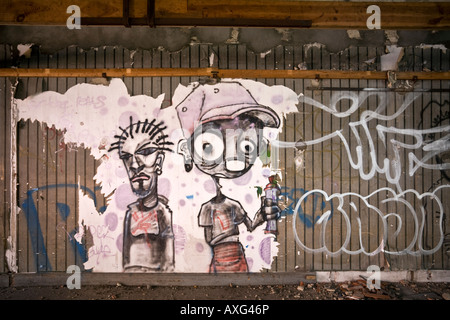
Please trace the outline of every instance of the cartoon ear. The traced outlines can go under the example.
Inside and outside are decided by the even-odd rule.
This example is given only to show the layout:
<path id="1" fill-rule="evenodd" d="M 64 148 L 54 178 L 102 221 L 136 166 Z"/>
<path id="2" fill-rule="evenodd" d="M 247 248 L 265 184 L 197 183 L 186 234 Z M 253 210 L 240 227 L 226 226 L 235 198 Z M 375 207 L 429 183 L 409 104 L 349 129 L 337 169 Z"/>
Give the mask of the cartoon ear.
<path id="1" fill-rule="evenodd" d="M 156 166 L 162 169 L 163 162 L 165 158 L 165 157 L 164 153 L 159 153 L 157 157 L 156 164 Z"/>
<path id="2" fill-rule="evenodd" d="M 186 172 L 188 172 L 192 170 L 193 166 L 193 161 L 189 147 L 186 139 L 182 139 L 178 142 L 177 149 L 177 153 L 183 156 L 184 160 L 184 164 Z"/>

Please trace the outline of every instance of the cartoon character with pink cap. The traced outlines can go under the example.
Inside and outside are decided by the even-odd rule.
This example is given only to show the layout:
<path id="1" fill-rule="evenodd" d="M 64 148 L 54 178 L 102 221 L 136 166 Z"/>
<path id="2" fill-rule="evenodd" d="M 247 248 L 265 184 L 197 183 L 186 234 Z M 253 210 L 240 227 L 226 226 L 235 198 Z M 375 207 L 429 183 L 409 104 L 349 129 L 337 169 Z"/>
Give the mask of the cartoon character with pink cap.
<path id="1" fill-rule="evenodd" d="M 186 171 L 192 170 L 194 164 L 201 171 L 211 176 L 215 183 L 217 195 L 202 205 L 198 217 L 198 224 L 205 229 L 205 239 L 212 249 L 213 255 L 209 272 L 247 272 L 248 268 L 243 247 L 239 240 L 239 234 L 238 225 L 243 223 L 250 232 L 266 221 L 276 221 L 280 216 L 281 211 L 276 202 L 262 196 L 262 203 L 253 220 L 248 215 L 240 203 L 224 195 L 221 190 L 220 179 L 233 179 L 241 176 L 250 170 L 261 151 L 265 150 L 265 144 L 262 133 L 264 127 L 278 128 L 280 124 L 279 116 L 270 108 L 259 104 L 248 90 L 240 83 L 236 81 L 222 81 L 215 84 L 195 85 L 193 89 L 176 107 L 178 117 L 185 136 L 178 144 L 178 152 L 183 156 Z"/>

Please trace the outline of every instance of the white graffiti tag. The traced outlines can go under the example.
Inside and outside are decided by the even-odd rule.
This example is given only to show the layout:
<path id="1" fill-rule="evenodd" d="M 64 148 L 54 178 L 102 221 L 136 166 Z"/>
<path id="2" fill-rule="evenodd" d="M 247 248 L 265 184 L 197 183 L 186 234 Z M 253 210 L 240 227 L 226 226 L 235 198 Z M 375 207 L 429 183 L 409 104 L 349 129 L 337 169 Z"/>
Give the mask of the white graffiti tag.
<path id="1" fill-rule="evenodd" d="M 358 94 L 351 92 L 339 92 L 333 95 L 329 107 L 311 98 L 302 95 L 298 98 L 305 103 L 329 113 L 336 118 L 347 118 L 359 111 L 359 120 L 348 122 L 349 136 L 345 136 L 343 128 L 314 140 L 302 142 L 305 147 L 317 144 L 338 137 L 341 141 L 351 167 L 359 172 L 359 177 L 363 180 L 378 178 L 377 174 L 384 176 L 390 185 L 395 186 L 395 190 L 389 187 L 379 189 L 366 196 L 351 192 L 328 195 L 324 190 L 312 190 L 304 193 L 297 203 L 293 215 L 293 227 L 295 240 L 299 246 L 309 253 L 323 253 L 334 256 L 344 253 L 353 255 L 362 254 L 372 256 L 382 252 L 393 255 L 430 255 L 438 251 L 444 242 L 444 207 L 439 196 L 448 191 L 449 185 L 443 185 L 424 193 L 411 189 L 403 191 L 401 184 L 403 172 L 413 177 L 419 168 L 434 170 L 450 170 L 450 163 L 441 162 L 431 163 L 435 157 L 450 150 L 450 125 L 435 124 L 432 128 L 399 128 L 388 124 L 395 123 L 398 117 L 406 117 L 405 112 L 421 94 L 413 93 L 406 94 L 401 105 L 394 113 L 388 114 L 385 93 L 362 92 Z M 337 202 L 316 219 L 316 225 L 320 226 L 320 245 L 307 245 L 301 240 L 298 233 L 297 221 L 299 213 L 308 211 L 306 200 L 311 194 L 322 194 L 325 203 Z M 338 216 L 342 226 L 342 246 L 336 250 L 330 250 L 327 244 L 327 225 Z M 368 232 L 364 232 L 362 220 L 370 215 L 375 216 L 380 223 L 378 242 L 374 250 L 368 250 Z M 408 220 L 412 221 L 414 232 L 407 231 L 408 244 L 402 249 L 389 245 L 391 239 L 396 239 Z M 428 215 L 433 215 L 433 227 L 438 229 L 436 236 L 438 240 L 434 245 L 424 244 L 426 237 L 425 228 Z M 363 110 L 362 105 L 373 94 L 378 96 L 378 104 L 374 110 Z M 389 155 L 380 156 L 377 150 L 376 138 L 380 141 Z M 350 107 L 344 111 L 339 111 L 338 104 L 343 99 L 350 101 Z M 284 142 L 274 142 L 276 147 L 298 147 L 298 143 Z M 353 243 L 350 250 L 350 238 L 357 229 L 358 245 Z M 427 204 L 432 202 L 438 210 L 426 210 Z M 371 120 L 377 121 L 375 126 L 368 127 Z M 352 224 L 356 215 L 356 226 Z M 376 234 L 377 229 L 369 231 Z M 352 137 L 355 142 L 349 143 Z M 406 154 L 403 160 L 401 154 Z"/>
<path id="2" fill-rule="evenodd" d="M 306 253 L 325 253 L 331 256 L 335 256 L 345 253 L 353 255 L 360 254 L 372 256 L 382 252 L 393 255 L 403 255 L 407 254 L 415 256 L 432 254 L 439 250 L 444 240 L 443 222 L 444 218 L 444 207 L 436 192 L 447 189 L 450 185 L 439 186 L 435 191 L 421 194 L 414 190 L 410 189 L 398 194 L 392 188 L 382 188 L 365 197 L 355 193 L 336 193 L 329 196 L 324 190 L 312 190 L 305 193 L 299 200 L 295 208 L 292 222 L 294 231 L 294 236 L 297 243 Z M 333 208 L 333 218 L 344 220 L 345 228 L 342 228 L 342 235 L 344 239 L 341 247 L 335 251 L 331 251 L 326 244 L 327 227 L 331 217 L 332 211 L 328 210 L 322 214 L 316 223 L 321 226 L 319 247 L 312 248 L 304 243 L 300 238 L 297 231 L 297 218 L 300 207 L 306 205 L 306 200 L 309 195 L 321 193 L 326 202 L 337 201 L 338 205 Z M 402 216 L 396 212 L 386 213 L 379 207 L 390 204 L 401 205 L 405 207 L 405 216 L 409 215 L 414 222 L 414 234 L 406 248 L 399 250 L 388 250 L 386 245 L 390 238 L 396 238 L 404 226 L 402 222 Z M 432 249 L 424 249 L 424 231 L 426 223 L 426 216 L 431 213 L 426 211 L 425 204 L 427 200 L 435 201 L 437 208 L 438 232 L 439 240 Z M 369 252 L 363 245 L 367 242 L 363 234 L 361 218 L 369 214 L 375 214 L 380 222 L 382 227 L 380 240 L 377 248 Z M 351 224 L 350 209 L 360 214 L 356 219 L 359 241 L 357 250 L 349 250 L 351 234 L 355 228 Z M 397 221 L 397 227 L 394 233 L 389 232 L 388 219 L 393 218 Z M 376 206 L 369 203 L 371 198 L 377 199 L 381 197 L 385 198 Z M 420 203 L 419 207 L 411 205 L 413 201 L 409 202 L 405 199 L 415 197 L 416 202 Z M 351 197 L 355 197 L 361 205 L 359 212 L 355 204 Z"/>
<path id="3" fill-rule="evenodd" d="M 402 115 L 405 111 L 420 95 L 416 93 L 406 93 L 403 103 L 397 111 L 390 115 L 381 114 L 386 108 L 385 97 L 383 93 L 377 93 L 380 101 L 375 111 L 368 110 L 361 112 L 360 121 L 349 122 L 349 127 L 356 140 L 356 156 L 352 156 L 352 151 L 349 145 L 348 138 L 344 136 L 343 131 L 339 130 L 320 138 L 303 142 L 306 146 L 317 144 L 336 137 L 340 138 L 346 151 L 351 167 L 359 172 L 360 177 L 365 180 L 373 178 L 377 173 L 385 175 L 388 182 L 396 186 L 398 192 L 403 191 L 400 185 L 401 175 L 403 171 L 400 153 L 401 148 L 411 150 L 408 154 L 408 173 L 411 177 L 420 167 L 433 170 L 445 170 L 450 169 L 450 163 L 441 163 L 431 164 L 427 162 L 437 155 L 450 150 L 450 125 L 418 130 L 410 128 L 405 129 L 377 124 L 376 129 L 378 138 L 393 155 L 391 158 L 377 159 L 377 149 L 369 125 L 369 120 L 391 121 Z M 361 105 L 372 93 L 363 92 L 359 94 L 351 92 L 340 92 L 332 97 L 330 108 L 311 98 L 302 95 L 298 98 L 306 103 L 330 113 L 335 117 L 342 118 L 349 116 L 358 110 Z M 337 111 L 337 103 L 343 99 L 350 100 L 351 104 L 347 111 L 341 112 Z M 423 139 L 426 135 L 438 134 L 444 135 L 439 139 L 430 142 Z M 295 143 L 283 142 L 273 142 L 276 147 L 287 147 Z M 388 139 L 387 134 L 400 135 L 404 139 Z M 408 137 L 414 138 L 414 143 L 404 143 L 399 140 L 404 140 Z M 419 159 L 413 151 L 420 150 L 425 154 Z M 368 155 L 363 153 L 363 145 L 367 145 Z M 369 159 L 369 169 L 364 170 L 364 164 L 368 162 Z M 362 134 L 366 136 L 367 144 L 362 141 Z"/>

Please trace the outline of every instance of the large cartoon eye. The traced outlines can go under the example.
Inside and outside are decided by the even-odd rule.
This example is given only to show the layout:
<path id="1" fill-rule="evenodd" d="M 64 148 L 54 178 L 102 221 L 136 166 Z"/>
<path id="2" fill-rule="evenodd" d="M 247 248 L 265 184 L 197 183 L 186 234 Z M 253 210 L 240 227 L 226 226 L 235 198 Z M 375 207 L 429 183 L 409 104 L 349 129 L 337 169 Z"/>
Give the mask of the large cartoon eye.
<path id="1" fill-rule="evenodd" d="M 194 143 L 194 149 L 197 154 L 205 161 L 209 162 L 214 161 L 222 157 L 224 149 L 224 144 L 221 136 L 210 132 L 205 132 L 196 137 Z"/>
<path id="2" fill-rule="evenodd" d="M 239 151 L 245 154 L 252 154 L 254 151 L 256 147 L 254 143 L 252 141 L 246 140 L 241 140 L 239 143 L 238 148 Z"/>

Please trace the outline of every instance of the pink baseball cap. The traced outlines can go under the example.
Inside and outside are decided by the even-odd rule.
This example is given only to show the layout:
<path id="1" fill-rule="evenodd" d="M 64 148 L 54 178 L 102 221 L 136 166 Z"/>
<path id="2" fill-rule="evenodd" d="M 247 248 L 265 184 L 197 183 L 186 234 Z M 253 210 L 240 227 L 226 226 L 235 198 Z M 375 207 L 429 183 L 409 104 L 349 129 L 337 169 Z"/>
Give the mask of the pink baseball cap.
<path id="1" fill-rule="evenodd" d="M 182 129 L 186 130 L 192 135 L 197 126 L 211 121 L 220 120 L 232 119 L 242 114 L 248 114 L 261 120 L 265 126 L 275 128 L 279 126 L 280 120 L 278 116 L 271 108 L 262 105 L 257 102 L 246 88 L 240 82 L 227 82 L 223 81 L 213 85 L 208 84 L 196 86 L 188 96 L 180 103 L 176 107 Z"/>

